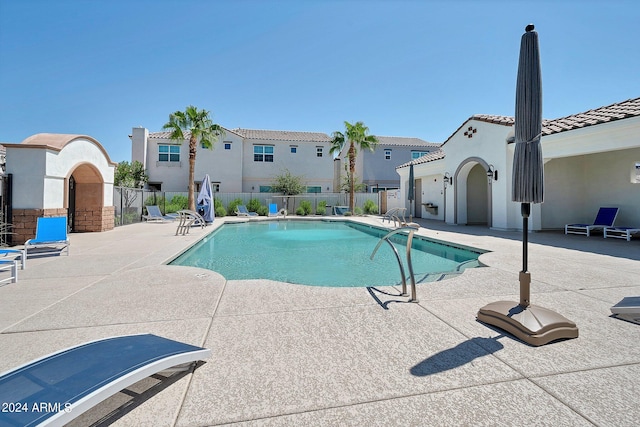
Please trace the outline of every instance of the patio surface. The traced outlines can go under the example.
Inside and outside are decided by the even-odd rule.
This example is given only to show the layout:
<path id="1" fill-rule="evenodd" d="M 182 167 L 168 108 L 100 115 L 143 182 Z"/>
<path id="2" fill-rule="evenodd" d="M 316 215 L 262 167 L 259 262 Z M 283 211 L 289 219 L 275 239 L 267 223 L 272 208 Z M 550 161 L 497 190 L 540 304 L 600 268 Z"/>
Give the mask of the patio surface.
<path id="1" fill-rule="evenodd" d="M 112 424 L 119 426 L 194 426 L 217 425 L 315 426 L 468 425 L 633 426 L 640 425 L 640 326 L 610 317 L 610 308 L 624 297 L 640 295 L 640 242 L 543 232 L 530 234 L 529 269 L 532 275 L 532 303 L 557 311 L 578 325 L 580 337 L 534 348 L 476 321 L 477 310 L 489 302 L 519 299 L 518 273 L 521 268 L 521 233 L 423 221 L 419 234 L 491 251 L 479 258 L 488 267 L 468 270 L 456 278 L 418 285 L 419 303 L 407 303 L 396 288 L 325 288 L 286 284 L 266 280 L 228 281 L 216 272 L 190 267 L 169 266 L 162 264 L 221 224 L 217 218 L 213 227 L 192 230 L 189 236 L 174 236 L 176 224 L 138 223 L 102 233 L 71 234 L 70 255 L 30 259 L 18 282 L 0 287 L 0 372 L 61 349 L 95 339 L 132 333 L 151 333 L 212 349 L 213 355 L 202 367 L 161 391 Z M 130 398 L 120 393 L 76 419 L 74 425 L 88 425 Z M 370 217 L 360 220 L 381 226 L 380 218 Z"/>

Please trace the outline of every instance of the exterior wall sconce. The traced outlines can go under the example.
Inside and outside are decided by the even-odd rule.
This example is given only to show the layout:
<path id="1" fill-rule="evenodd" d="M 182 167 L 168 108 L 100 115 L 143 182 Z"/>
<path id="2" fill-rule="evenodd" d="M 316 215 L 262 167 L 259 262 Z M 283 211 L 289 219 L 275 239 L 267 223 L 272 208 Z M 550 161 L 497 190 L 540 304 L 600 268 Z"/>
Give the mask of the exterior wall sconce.
<path id="1" fill-rule="evenodd" d="M 453 177 L 447 172 L 445 172 L 443 180 L 444 184 L 444 188 L 447 188 L 448 185 L 453 185 Z"/>
<path id="2" fill-rule="evenodd" d="M 497 181 L 498 179 L 498 172 L 493 165 L 489 165 L 488 169 L 487 170 L 487 175 L 489 183 L 491 183 L 493 179 L 493 181 Z"/>

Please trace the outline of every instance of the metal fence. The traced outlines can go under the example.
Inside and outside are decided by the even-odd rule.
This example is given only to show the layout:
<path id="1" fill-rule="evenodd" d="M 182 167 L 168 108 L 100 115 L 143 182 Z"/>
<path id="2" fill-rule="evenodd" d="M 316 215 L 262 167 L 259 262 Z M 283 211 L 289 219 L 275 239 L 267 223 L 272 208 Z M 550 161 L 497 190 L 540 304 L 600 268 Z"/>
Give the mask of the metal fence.
<path id="1" fill-rule="evenodd" d="M 115 225 L 119 226 L 143 221 L 142 215 L 146 213 L 143 206 L 152 205 L 158 205 L 163 213 L 169 213 L 186 208 L 188 192 L 168 192 L 120 187 L 114 187 Z M 235 214 L 227 208 L 234 202 L 241 199 L 241 204 L 247 205 L 253 199 L 257 200 L 261 205 L 266 206 L 272 203 L 277 204 L 278 210 L 285 208 L 289 213 L 294 214 L 302 201 L 310 201 L 313 213 L 319 213 L 318 208 L 323 201 L 326 206 L 325 214 L 330 215 L 333 211 L 334 206 L 348 206 L 349 195 L 345 193 L 309 193 L 293 196 L 285 196 L 280 193 L 214 193 L 214 199 L 219 200 L 228 212 L 228 216 Z M 376 206 L 380 206 L 379 195 L 375 193 L 356 193 L 354 205 L 362 210 L 366 200 L 371 200 Z"/>

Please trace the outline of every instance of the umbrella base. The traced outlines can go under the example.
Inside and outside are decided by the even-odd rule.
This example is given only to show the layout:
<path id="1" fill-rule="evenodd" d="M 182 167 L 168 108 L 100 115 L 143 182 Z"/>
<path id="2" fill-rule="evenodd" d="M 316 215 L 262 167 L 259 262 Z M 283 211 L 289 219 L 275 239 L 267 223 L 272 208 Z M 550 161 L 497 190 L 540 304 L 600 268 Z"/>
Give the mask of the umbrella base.
<path id="1" fill-rule="evenodd" d="M 497 301 L 486 305 L 478 311 L 477 320 L 484 323 L 495 326 L 513 335 L 524 342 L 533 346 L 540 346 L 556 340 L 578 338 L 578 329 L 576 324 L 557 313 L 542 307 L 531 305 L 524 307 L 515 302 L 507 301 Z"/>

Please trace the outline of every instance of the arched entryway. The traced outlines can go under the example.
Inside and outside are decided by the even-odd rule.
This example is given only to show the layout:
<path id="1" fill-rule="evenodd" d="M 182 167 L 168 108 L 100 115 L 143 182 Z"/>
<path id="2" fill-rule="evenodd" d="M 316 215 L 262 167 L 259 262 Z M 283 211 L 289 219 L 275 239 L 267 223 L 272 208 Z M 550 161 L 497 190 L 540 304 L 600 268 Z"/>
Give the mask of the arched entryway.
<path id="1" fill-rule="evenodd" d="M 95 218 L 100 217 L 104 206 L 104 180 L 98 170 L 92 164 L 84 163 L 73 168 L 70 175 L 67 179 L 67 190 L 65 207 L 67 208 L 68 223 L 71 232 L 101 231 L 101 224 L 96 222 Z"/>
<path id="2" fill-rule="evenodd" d="M 492 226 L 492 194 L 491 187 L 487 175 L 488 164 L 481 158 L 473 157 L 465 160 L 460 164 L 454 175 L 454 187 L 455 191 L 454 200 L 454 222 L 457 224 L 468 225 L 481 225 Z"/>

